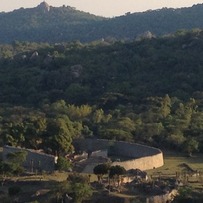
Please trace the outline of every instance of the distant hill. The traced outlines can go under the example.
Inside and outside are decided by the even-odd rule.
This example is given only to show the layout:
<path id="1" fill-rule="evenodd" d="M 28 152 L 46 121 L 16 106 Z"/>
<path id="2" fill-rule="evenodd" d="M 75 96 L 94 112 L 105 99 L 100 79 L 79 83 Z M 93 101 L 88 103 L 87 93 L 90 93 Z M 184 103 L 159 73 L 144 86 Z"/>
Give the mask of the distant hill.
<path id="1" fill-rule="evenodd" d="M 22 41 L 51 42 L 56 42 L 78 40 L 85 42 L 105 38 L 128 39 L 133 39 L 139 35 L 149 31 L 155 35 L 161 35 L 170 33 L 182 29 L 203 28 L 203 4 L 199 4 L 189 8 L 173 9 L 169 9 L 165 8 L 157 10 L 138 13 L 127 13 L 126 15 L 114 18 L 105 18 L 97 16 L 84 12 L 76 10 L 70 6 L 54 7 L 50 6 L 44 2 L 34 8 L 26 9 L 21 8 L 12 12 L 4 13 L 5 12 L 0 13 L 0 43 L 9 43 L 15 40 Z"/>
<path id="2" fill-rule="evenodd" d="M 47 42 L 45 41 L 52 42 L 70 40 L 81 39 L 81 35 L 84 40 L 87 40 L 87 37 L 90 33 L 93 28 L 95 23 L 104 19 L 104 18 L 80 11 L 78 11 L 71 7 L 67 6 L 57 7 L 53 7 L 44 2 L 41 3 L 41 4 L 34 8 L 25 9 L 21 8 L 12 12 L 6 13 L 0 13 L 0 43 L 11 42 L 15 40 L 24 41 L 34 41 L 41 42 L 39 41 Z"/>

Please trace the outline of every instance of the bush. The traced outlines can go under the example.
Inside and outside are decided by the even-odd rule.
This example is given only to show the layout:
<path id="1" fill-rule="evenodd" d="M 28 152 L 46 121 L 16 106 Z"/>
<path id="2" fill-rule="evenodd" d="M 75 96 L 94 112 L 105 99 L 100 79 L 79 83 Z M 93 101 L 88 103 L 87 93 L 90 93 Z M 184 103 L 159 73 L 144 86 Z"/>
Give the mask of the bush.
<path id="1" fill-rule="evenodd" d="M 71 168 L 71 164 L 66 158 L 59 156 L 58 160 L 57 161 L 56 169 L 60 171 L 69 171 Z"/>

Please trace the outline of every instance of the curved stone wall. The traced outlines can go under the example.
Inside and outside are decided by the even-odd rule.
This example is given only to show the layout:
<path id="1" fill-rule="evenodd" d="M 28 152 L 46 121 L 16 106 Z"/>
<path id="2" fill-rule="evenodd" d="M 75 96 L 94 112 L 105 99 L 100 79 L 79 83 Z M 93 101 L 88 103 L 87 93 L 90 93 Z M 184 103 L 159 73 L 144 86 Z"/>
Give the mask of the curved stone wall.
<path id="1" fill-rule="evenodd" d="M 108 151 L 108 155 L 111 156 L 125 157 L 126 161 L 117 161 L 112 163 L 112 165 L 118 165 L 123 166 L 126 170 L 133 169 L 147 170 L 163 166 L 164 162 L 163 161 L 163 153 L 159 149 L 151 147 L 144 145 L 133 143 L 118 141 L 114 141 L 98 139 L 79 139 L 74 141 L 73 143 L 76 149 L 76 150 L 87 151 L 92 152 L 98 150 L 107 149 Z"/>
<path id="2" fill-rule="evenodd" d="M 163 154 L 161 153 L 151 156 L 149 156 L 141 158 L 126 160 L 128 161 L 117 162 L 113 162 L 112 165 L 118 165 L 122 166 L 127 170 L 134 169 L 147 170 L 157 168 L 163 166 Z"/>
<path id="3" fill-rule="evenodd" d="M 16 147 L 8 146 L 4 146 L 3 149 L 3 160 L 7 160 L 7 154 L 11 153 L 15 153 L 21 151 L 26 151 L 27 153 L 26 160 L 23 164 L 23 165 L 28 171 L 32 172 L 38 170 L 50 171 L 51 172 L 55 170 L 55 156 L 36 151 L 37 150 L 25 149 Z"/>

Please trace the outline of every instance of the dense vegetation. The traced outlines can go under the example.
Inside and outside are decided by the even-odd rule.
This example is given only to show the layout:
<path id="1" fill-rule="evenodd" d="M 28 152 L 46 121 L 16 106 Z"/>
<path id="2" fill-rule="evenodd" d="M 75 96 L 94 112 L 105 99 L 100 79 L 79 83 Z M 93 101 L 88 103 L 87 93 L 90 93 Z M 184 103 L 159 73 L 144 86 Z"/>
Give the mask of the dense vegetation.
<path id="1" fill-rule="evenodd" d="M 187 31 L 179 31 L 170 36 L 157 38 L 145 38 L 129 42 L 118 41 L 114 42 L 104 41 L 97 41 L 87 44 L 77 42 L 57 44 L 41 44 L 15 41 L 12 45 L 0 45 L 0 98 L 1 106 L 0 110 L 1 138 L 1 143 L 32 148 L 42 148 L 48 152 L 63 154 L 73 150 L 72 145 L 72 139 L 82 137 L 93 137 L 140 142 L 164 148 L 180 149 L 189 153 L 198 150 L 203 151 L 203 99 L 202 92 L 203 82 L 202 78 L 203 72 L 202 58 L 203 44 L 203 32 L 199 30 Z"/>
<path id="2" fill-rule="evenodd" d="M 9 43 L 15 40 L 25 41 L 46 42 L 57 42 L 77 40 L 84 42 L 101 39 L 102 38 L 133 39 L 147 31 L 149 31 L 156 35 L 161 35 L 170 33 L 180 29 L 184 29 L 203 28 L 203 24 L 202 20 L 203 16 L 203 4 L 196 5 L 190 8 L 174 9 L 170 9 L 164 8 L 159 10 L 142 12 L 143 13 L 128 13 L 122 16 L 113 18 L 105 18 L 78 11 L 71 7 L 62 6 L 57 8 L 48 5 L 44 2 L 35 8 L 25 9 L 22 8 L 8 13 L 0 13 L 0 43 Z"/>

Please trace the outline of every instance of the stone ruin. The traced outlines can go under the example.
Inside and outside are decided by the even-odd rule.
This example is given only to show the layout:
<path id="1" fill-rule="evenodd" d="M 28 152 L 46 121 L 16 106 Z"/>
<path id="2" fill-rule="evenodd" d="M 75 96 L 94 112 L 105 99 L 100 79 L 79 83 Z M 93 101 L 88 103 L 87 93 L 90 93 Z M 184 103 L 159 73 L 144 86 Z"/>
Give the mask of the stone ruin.
<path id="1" fill-rule="evenodd" d="M 115 141 L 100 139 L 78 139 L 73 141 L 73 144 L 77 152 L 78 151 L 85 151 L 89 153 L 91 158 L 91 154 L 95 156 L 95 152 L 102 151 L 106 150 L 106 157 L 117 157 L 117 159 L 113 160 L 112 164 L 110 165 L 119 165 L 123 167 L 127 170 L 134 169 L 147 170 L 157 168 L 163 166 L 164 162 L 163 159 L 163 155 L 162 151 L 156 148 L 138 144 L 120 141 Z"/>
<path id="2" fill-rule="evenodd" d="M 55 165 L 57 162 L 57 157 L 56 157 L 52 155 L 46 154 L 37 150 L 25 149 L 24 148 L 8 146 L 7 145 L 3 147 L 3 160 L 6 161 L 7 159 L 7 154 L 11 153 L 15 153 L 21 151 L 26 151 L 27 153 L 26 161 L 23 164 L 24 168 L 29 172 L 43 171 L 52 172 L 55 170 Z"/>

